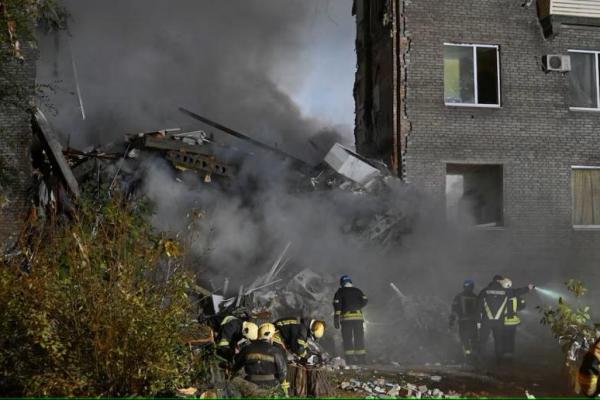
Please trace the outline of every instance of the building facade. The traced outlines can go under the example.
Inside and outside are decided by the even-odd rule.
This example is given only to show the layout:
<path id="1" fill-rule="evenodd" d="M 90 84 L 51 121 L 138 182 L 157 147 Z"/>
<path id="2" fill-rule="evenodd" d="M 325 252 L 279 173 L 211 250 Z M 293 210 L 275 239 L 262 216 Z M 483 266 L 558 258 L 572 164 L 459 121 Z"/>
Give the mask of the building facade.
<path id="1" fill-rule="evenodd" d="M 588 1 L 531 0 L 355 0 L 358 67 L 355 88 L 357 150 L 365 156 L 383 158 L 398 175 L 428 194 L 446 208 L 447 218 L 472 225 L 476 236 L 513 255 L 504 262 L 530 260 L 564 271 L 567 265 L 594 266 L 600 258 L 600 7 Z"/>
<path id="2" fill-rule="evenodd" d="M 26 108 L 30 105 L 28 99 L 33 96 L 35 84 L 35 52 L 28 50 L 25 63 L 16 60 L 6 62 L 1 66 L 5 70 L 2 76 L 11 78 L 10 83 L 3 82 L 1 86 L 19 95 L 17 96 L 4 97 L 0 102 L 0 246 L 0 250 L 17 236 L 23 225 L 32 197 L 29 192 L 31 188 L 31 159 L 30 154 L 32 139 L 31 111 Z"/>

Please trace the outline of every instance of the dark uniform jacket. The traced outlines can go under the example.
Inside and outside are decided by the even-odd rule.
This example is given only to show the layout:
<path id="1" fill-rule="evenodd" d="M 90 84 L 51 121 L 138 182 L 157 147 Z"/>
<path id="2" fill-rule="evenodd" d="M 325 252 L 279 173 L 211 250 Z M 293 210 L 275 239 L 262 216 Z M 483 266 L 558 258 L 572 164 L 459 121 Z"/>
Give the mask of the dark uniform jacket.
<path id="1" fill-rule="evenodd" d="M 363 320 L 362 310 L 367 304 L 367 298 L 361 290 L 352 286 L 345 286 L 338 289 L 334 297 L 334 309 L 336 318 L 341 317 L 341 321 L 356 320 Z"/>
<path id="2" fill-rule="evenodd" d="M 226 316 L 221 322 L 216 340 L 217 348 L 221 349 L 228 348 L 233 349 L 236 345 L 243 337 L 242 328 L 243 330 L 243 321 L 236 317 L 232 316 Z"/>
<path id="3" fill-rule="evenodd" d="M 578 393 L 590 397 L 595 397 L 599 395 L 600 391 L 598 385 L 598 378 L 600 374 L 600 363 L 598 357 L 599 350 L 597 350 L 598 342 L 596 342 L 590 350 L 585 355 L 577 374 L 576 391 Z"/>
<path id="4" fill-rule="evenodd" d="M 306 318 L 299 318 L 289 317 L 277 320 L 274 324 L 287 349 L 302 358 L 306 357 L 308 353 L 307 348 L 307 341 L 310 335 L 310 324 L 311 320 Z"/>
<path id="5" fill-rule="evenodd" d="M 233 369 L 234 373 L 243 367 L 247 376 L 246 379 L 257 384 L 271 386 L 275 385 L 284 381 L 287 374 L 287 363 L 282 351 L 279 347 L 263 340 L 257 340 L 244 347 L 236 357 L 236 360 Z"/>
<path id="6" fill-rule="evenodd" d="M 478 296 L 472 291 L 463 291 L 455 296 L 452 303 L 450 321 L 452 324 L 457 318 L 459 322 L 466 321 L 476 321 L 479 319 L 478 312 Z"/>
<path id="7" fill-rule="evenodd" d="M 478 313 L 480 316 L 482 322 L 499 323 L 504 323 L 504 319 L 509 306 L 509 299 L 523 295 L 529 292 L 529 287 L 504 289 L 498 281 L 493 281 L 484 289 L 480 293 L 478 297 Z"/>

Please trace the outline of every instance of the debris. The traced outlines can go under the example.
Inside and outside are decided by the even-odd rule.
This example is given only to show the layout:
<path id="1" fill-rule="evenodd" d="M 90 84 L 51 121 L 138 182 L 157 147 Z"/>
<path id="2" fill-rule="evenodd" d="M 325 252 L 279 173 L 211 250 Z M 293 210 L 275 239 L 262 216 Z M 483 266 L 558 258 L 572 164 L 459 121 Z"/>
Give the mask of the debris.
<path id="1" fill-rule="evenodd" d="M 346 361 L 343 358 L 339 357 L 335 357 L 330 361 L 329 366 L 334 369 L 342 369 L 347 367 Z"/>
<path id="2" fill-rule="evenodd" d="M 393 397 L 397 397 L 400 395 L 400 391 L 401 387 L 400 386 L 396 384 L 389 390 L 388 389 L 387 395 Z M 410 396 L 410 394 L 406 395 L 409 396 Z"/>
<path id="3" fill-rule="evenodd" d="M 343 390 L 351 390 L 355 387 L 349 382 L 345 381 L 340 384 L 340 388 Z"/>
<path id="4" fill-rule="evenodd" d="M 423 385 L 422 385 L 417 388 L 419 392 L 424 393 L 426 393 L 428 390 L 427 386 Z"/>
<path id="5" fill-rule="evenodd" d="M 338 143 L 334 144 L 325 157 L 324 160 L 328 165 L 341 175 L 367 188 L 378 178 L 382 176 L 381 171 L 361 156 L 357 154 Z"/>
<path id="6" fill-rule="evenodd" d="M 439 376 L 433 375 L 435 376 L 430 376 L 430 380 L 431 380 L 435 382 L 441 382 L 443 377 Z"/>
<path id="7" fill-rule="evenodd" d="M 313 168 L 305 162 L 278 149 L 274 147 L 265 144 L 249 137 L 243 134 L 195 113 L 184 108 L 180 107 L 179 110 L 185 114 L 191 117 L 223 132 L 252 144 L 255 146 L 279 156 L 291 162 L 292 168 L 293 168 L 301 172 L 308 173 L 314 170 Z"/>
<path id="8" fill-rule="evenodd" d="M 187 387 L 189 388 L 185 388 L 177 389 L 176 394 L 180 397 L 189 397 L 194 396 L 198 393 L 198 389 L 194 387 Z"/>
<path id="9" fill-rule="evenodd" d="M 526 389 L 525 394 L 527 399 L 535 399 L 537 398 L 533 395 L 531 395 Z"/>
<path id="10" fill-rule="evenodd" d="M 74 176 L 72 171 L 63 154 L 62 146 L 58 140 L 50 124 L 41 110 L 36 109 L 33 120 L 39 138 L 53 167 L 54 167 L 59 171 L 64 182 L 75 197 L 78 197 L 80 192 L 78 183 Z"/>

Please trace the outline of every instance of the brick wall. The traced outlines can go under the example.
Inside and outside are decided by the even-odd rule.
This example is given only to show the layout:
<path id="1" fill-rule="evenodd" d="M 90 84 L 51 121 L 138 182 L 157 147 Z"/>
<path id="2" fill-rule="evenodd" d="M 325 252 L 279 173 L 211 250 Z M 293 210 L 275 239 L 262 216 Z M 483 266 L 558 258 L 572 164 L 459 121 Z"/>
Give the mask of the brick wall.
<path id="1" fill-rule="evenodd" d="M 406 60 L 406 112 L 411 125 L 404 162 L 407 181 L 433 195 L 444 206 L 446 163 L 495 163 L 504 165 L 504 229 L 473 232 L 473 247 L 485 248 L 491 259 L 496 256 L 513 268 L 527 269 L 530 264 L 540 264 L 563 274 L 571 274 L 575 268 L 597 267 L 600 259 L 600 231 L 574 231 L 571 221 L 571 166 L 585 164 L 600 165 L 600 113 L 569 111 L 569 75 L 542 72 L 541 57 L 545 54 L 564 54 L 569 49 L 585 49 L 600 50 L 600 28 L 564 27 L 555 39 L 545 40 L 536 13 L 535 4 L 524 8 L 522 0 L 404 0 L 406 32 L 411 44 Z M 444 106 L 443 57 L 443 42 L 487 44 L 500 45 L 502 107 L 498 109 L 462 108 Z"/>
<path id="2" fill-rule="evenodd" d="M 23 109 L 1 101 L 0 106 L 0 247 L 4 246 L 13 237 L 17 234 L 21 227 L 29 202 L 27 191 L 30 185 L 31 177 L 30 149 L 32 137 L 30 114 Z M 35 57 L 31 53 L 24 64 L 16 62 L 1 66 L 9 70 L 9 74 L 22 83 L 27 90 L 32 92 L 35 84 Z"/>

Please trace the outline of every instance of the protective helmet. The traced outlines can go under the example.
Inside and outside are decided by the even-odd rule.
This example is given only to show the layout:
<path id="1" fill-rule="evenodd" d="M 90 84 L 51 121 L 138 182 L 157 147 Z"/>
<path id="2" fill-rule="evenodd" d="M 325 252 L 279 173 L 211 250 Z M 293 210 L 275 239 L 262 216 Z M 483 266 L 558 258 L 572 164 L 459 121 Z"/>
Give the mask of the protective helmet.
<path id="1" fill-rule="evenodd" d="M 463 288 L 470 288 L 470 289 L 474 288 L 475 284 L 474 280 L 470 279 L 466 279 L 463 283 Z"/>
<path id="2" fill-rule="evenodd" d="M 324 336 L 325 328 L 325 322 L 321 320 L 312 320 L 310 324 L 310 328 L 312 335 L 315 339 L 319 339 Z"/>
<path id="3" fill-rule="evenodd" d="M 276 328 L 274 327 L 276 326 L 271 323 L 264 323 L 259 326 L 258 331 L 258 339 L 263 340 L 272 339 L 275 334 Z"/>
<path id="4" fill-rule="evenodd" d="M 352 283 L 351 277 L 348 275 L 342 275 L 340 278 L 340 286 L 344 286 L 345 283 Z"/>
<path id="5" fill-rule="evenodd" d="M 509 278 L 505 278 L 501 280 L 500 283 L 504 289 L 508 289 L 512 287 L 512 282 Z"/>
<path id="6" fill-rule="evenodd" d="M 258 336 L 258 327 L 255 323 L 248 321 L 244 321 L 243 324 L 242 329 L 242 333 L 245 338 L 252 341 L 257 340 Z"/>

